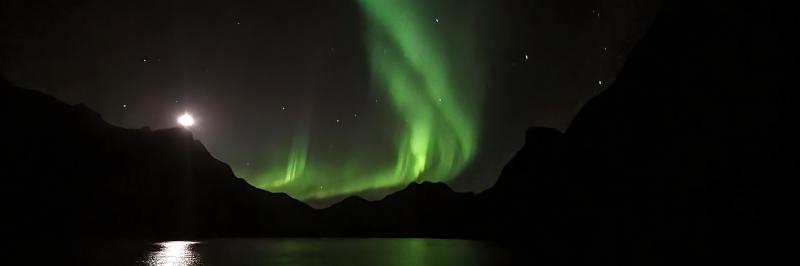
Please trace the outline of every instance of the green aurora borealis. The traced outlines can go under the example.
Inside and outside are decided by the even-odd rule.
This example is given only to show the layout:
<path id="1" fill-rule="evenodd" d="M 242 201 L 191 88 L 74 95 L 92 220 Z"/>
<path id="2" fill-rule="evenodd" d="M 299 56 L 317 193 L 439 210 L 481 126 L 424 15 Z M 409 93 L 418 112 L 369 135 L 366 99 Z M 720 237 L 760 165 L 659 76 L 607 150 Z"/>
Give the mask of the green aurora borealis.
<path id="1" fill-rule="evenodd" d="M 315 149 L 309 134 L 312 119 L 296 122 L 296 128 L 287 151 L 275 156 L 285 158 L 264 169 L 257 175 L 248 179 L 251 184 L 270 191 L 285 192 L 298 199 L 321 199 L 379 189 L 399 188 L 412 182 L 453 180 L 469 163 L 477 151 L 480 134 L 481 102 L 483 82 L 480 56 L 475 47 L 478 40 L 469 14 L 448 14 L 447 19 L 441 19 L 434 13 L 451 10 L 446 6 L 440 6 L 420 0 L 408 1 L 392 1 L 358 0 L 365 18 L 364 38 L 373 89 L 386 96 L 395 115 L 392 123 L 398 125 L 393 133 L 390 154 L 379 156 L 370 156 L 374 147 L 366 143 L 351 145 L 346 152 L 338 155 L 345 160 L 324 160 L 325 156 L 314 157 Z"/>

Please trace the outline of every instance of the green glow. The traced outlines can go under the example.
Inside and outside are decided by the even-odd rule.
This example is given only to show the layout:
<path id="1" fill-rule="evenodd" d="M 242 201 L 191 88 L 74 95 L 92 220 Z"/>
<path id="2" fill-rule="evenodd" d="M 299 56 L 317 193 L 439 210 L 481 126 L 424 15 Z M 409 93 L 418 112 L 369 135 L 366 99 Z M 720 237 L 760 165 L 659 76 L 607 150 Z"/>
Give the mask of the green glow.
<path id="1" fill-rule="evenodd" d="M 272 191 L 285 192 L 299 199 L 324 198 L 361 192 L 374 189 L 400 187 L 416 181 L 448 181 L 455 177 L 470 163 L 478 144 L 481 89 L 483 85 L 481 61 L 474 46 L 477 40 L 472 28 L 469 14 L 454 14 L 449 7 L 433 7 L 431 2 L 420 0 L 359 0 L 366 17 L 365 39 L 374 88 L 389 98 L 388 105 L 396 114 L 394 143 L 386 143 L 395 152 L 385 156 L 370 156 L 370 145 L 349 147 L 349 153 L 338 154 L 342 159 L 333 159 L 315 155 L 316 148 L 309 140 L 307 130 L 293 136 L 288 153 L 273 155 L 275 165 L 249 181 L 256 186 Z M 436 9 L 448 17 L 437 22 Z"/>
<path id="2" fill-rule="evenodd" d="M 304 172 L 307 159 L 308 145 L 307 139 L 305 137 L 301 137 L 295 139 L 290 150 L 290 153 L 286 169 L 286 172 L 282 181 L 278 185 L 288 184 L 292 182 L 297 176 L 302 176 Z"/>

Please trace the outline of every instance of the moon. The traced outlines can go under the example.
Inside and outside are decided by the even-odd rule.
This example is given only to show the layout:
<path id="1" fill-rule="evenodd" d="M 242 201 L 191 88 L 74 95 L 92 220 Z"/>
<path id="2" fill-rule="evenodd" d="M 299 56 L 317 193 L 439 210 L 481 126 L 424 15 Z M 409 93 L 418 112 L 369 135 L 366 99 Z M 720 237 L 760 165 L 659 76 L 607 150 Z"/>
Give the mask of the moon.
<path id="1" fill-rule="evenodd" d="M 178 117 L 177 120 L 178 124 L 179 124 L 187 128 L 190 127 L 192 127 L 195 123 L 195 121 L 193 117 L 188 113 L 184 113 L 184 114 Z"/>

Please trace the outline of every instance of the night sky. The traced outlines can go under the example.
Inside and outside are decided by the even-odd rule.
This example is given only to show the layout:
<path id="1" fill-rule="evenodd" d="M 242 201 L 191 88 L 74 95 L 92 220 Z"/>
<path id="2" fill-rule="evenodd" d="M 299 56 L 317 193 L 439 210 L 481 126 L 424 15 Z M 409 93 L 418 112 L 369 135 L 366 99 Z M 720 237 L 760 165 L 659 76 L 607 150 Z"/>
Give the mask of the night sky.
<path id="1" fill-rule="evenodd" d="M 494 183 L 501 169 L 523 143 L 525 129 L 534 125 L 564 129 L 588 98 L 610 86 L 627 53 L 657 12 L 657 4 L 646 0 L 448 1 L 400 0 L 226 1 L 4 1 L 0 6 L 0 75 L 19 86 L 39 90 L 72 104 L 82 103 L 97 111 L 109 123 L 128 128 L 148 127 L 155 129 L 180 126 L 175 119 L 186 112 L 197 122 L 190 129 L 215 157 L 229 164 L 237 176 L 262 189 L 281 192 L 318 205 L 353 194 L 375 199 L 415 181 L 445 181 L 458 191 L 482 191 Z"/>

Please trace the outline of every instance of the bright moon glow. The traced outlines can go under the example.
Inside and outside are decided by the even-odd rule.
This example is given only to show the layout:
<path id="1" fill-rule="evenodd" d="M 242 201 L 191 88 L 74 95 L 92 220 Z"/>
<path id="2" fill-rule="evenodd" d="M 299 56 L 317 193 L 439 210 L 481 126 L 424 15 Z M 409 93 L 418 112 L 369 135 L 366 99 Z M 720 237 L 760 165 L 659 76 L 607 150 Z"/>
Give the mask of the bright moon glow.
<path id="1" fill-rule="evenodd" d="M 181 125 L 185 127 L 190 127 L 194 125 L 195 123 L 195 121 L 191 115 L 187 113 L 184 113 L 184 114 L 178 117 L 177 122 Z"/>

